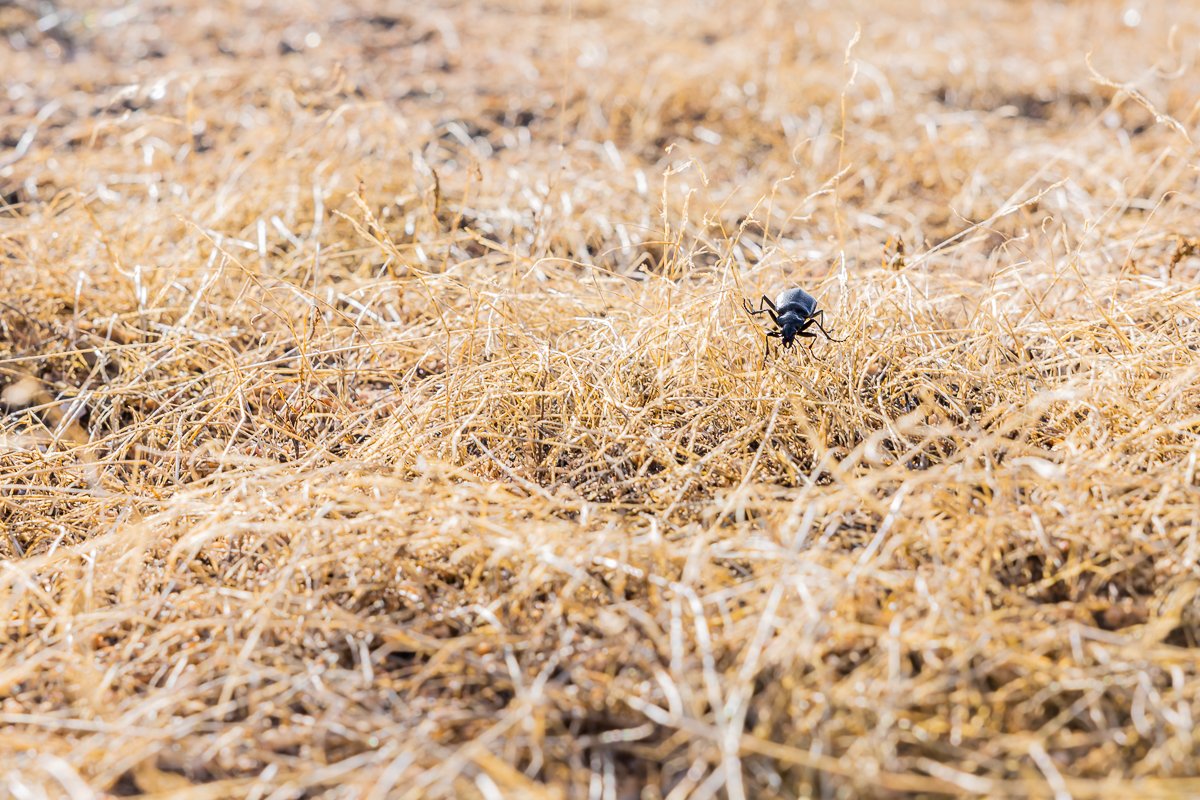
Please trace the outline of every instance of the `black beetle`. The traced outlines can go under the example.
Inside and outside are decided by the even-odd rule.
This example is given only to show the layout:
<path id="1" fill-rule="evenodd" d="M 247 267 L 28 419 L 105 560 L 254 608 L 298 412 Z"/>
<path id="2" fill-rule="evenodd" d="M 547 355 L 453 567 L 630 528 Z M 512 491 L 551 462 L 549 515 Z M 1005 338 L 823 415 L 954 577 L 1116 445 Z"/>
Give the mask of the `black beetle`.
<path id="1" fill-rule="evenodd" d="M 846 340 L 833 338 L 823 326 L 824 310 L 817 310 L 817 300 L 802 289 L 794 288 L 782 292 L 773 303 L 765 294 L 761 300 L 759 308 L 755 310 L 748 299 L 744 299 L 744 306 L 749 315 L 756 316 L 767 313 L 778 329 L 770 332 L 766 336 L 780 338 L 785 348 L 791 348 L 796 337 L 816 338 L 816 334 L 807 330 L 814 324 L 829 341 L 841 342 Z M 809 348 L 811 353 L 812 345 L 810 341 Z"/>

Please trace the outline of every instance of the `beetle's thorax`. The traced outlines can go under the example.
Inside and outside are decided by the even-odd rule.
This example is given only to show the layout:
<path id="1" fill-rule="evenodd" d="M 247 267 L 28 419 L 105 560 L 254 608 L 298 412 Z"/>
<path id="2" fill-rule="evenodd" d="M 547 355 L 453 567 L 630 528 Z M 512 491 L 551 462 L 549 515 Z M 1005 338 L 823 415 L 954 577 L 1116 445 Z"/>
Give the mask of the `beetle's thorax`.
<path id="1" fill-rule="evenodd" d="M 793 310 L 789 310 L 777 315 L 778 323 L 781 329 L 785 330 L 789 328 L 794 330 L 799 328 L 807 320 L 807 315 L 801 313 Z"/>
<path id="2" fill-rule="evenodd" d="M 797 311 L 791 310 L 779 314 L 777 318 L 782 342 L 785 347 L 791 346 L 797 334 L 801 330 L 806 319 L 806 317 Z"/>

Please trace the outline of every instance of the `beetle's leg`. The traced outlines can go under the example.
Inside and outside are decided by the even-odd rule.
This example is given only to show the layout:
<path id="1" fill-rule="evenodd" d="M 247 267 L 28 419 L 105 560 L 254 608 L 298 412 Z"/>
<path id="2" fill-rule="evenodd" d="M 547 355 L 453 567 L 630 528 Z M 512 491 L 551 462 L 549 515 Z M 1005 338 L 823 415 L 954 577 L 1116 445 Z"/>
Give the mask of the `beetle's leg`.
<path id="1" fill-rule="evenodd" d="M 772 331 L 767 333 L 765 338 L 764 365 L 768 356 L 770 355 L 770 342 L 772 338 L 782 338 L 782 333 L 778 331 Z"/>
<path id="2" fill-rule="evenodd" d="M 744 309 L 750 314 L 756 316 L 760 315 L 764 313 L 769 313 L 772 319 L 776 321 L 776 315 L 777 309 L 769 297 L 764 295 L 761 299 L 759 308 L 755 310 L 748 298 L 743 298 Z"/>
<path id="3" fill-rule="evenodd" d="M 808 349 L 811 357 L 818 361 L 822 360 L 820 357 L 816 356 L 814 348 L 816 337 L 817 339 L 817 334 L 810 332 L 801 332 L 797 335 L 808 340 Z"/>
<path id="4" fill-rule="evenodd" d="M 795 335 L 809 340 L 808 345 L 808 349 L 812 357 L 817 360 L 822 360 L 815 355 L 814 346 L 817 335 L 808 329 L 815 323 L 819 325 L 813 316 L 806 320 L 801 326 Z"/>
<path id="5" fill-rule="evenodd" d="M 765 302 L 767 308 L 767 312 L 773 323 L 777 326 L 779 325 L 778 313 L 778 309 L 773 301 L 768 297 L 764 295 L 760 304 L 760 309 Z"/>
<path id="6" fill-rule="evenodd" d="M 819 316 L 823 321 L 824 315 L 824 310 L 819 310 L 810 318 L 809 322 L 815 323 L 828 340 L 835 342 L 845 342 L 846 338 L 840 339 L 832 337 L 817 318 Z"/>

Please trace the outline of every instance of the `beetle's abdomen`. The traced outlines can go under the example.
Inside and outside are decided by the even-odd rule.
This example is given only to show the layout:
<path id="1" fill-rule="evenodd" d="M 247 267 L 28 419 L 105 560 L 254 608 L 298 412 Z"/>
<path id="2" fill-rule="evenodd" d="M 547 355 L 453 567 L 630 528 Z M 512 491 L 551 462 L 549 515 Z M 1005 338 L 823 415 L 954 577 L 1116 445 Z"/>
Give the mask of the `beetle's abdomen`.
<path id="1" fill-rule="evenodd" d="M 803 319 L 810 318 L 816 309 L 817 304 L 815 299 L 801 288 L 794 288 L 782 292 L 778 297 L 775 304 L 781 316 L 786 313 L 795 313 Z"/>

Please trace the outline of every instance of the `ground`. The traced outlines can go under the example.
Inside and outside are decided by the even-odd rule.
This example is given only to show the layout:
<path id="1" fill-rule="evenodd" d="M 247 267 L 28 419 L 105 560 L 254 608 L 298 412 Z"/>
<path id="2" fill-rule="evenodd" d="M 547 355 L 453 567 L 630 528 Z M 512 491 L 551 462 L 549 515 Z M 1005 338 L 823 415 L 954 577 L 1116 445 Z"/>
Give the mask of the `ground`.
<path id="1" fill-rule="evenodd" d="M 888 796 L 1181 796 L 1200 792 L 1200 444 L 1199 5 L 1045 0 L 643 3 L 637 0 L 179 3 L 17 1 L 0 6 L 0 792 L 12 797 L 353 798 L 764 798 Z M 763 354 L 770 321 L 746 315 L 742 302 L 799 285 L 817 297 L 831 335 Z"/>

